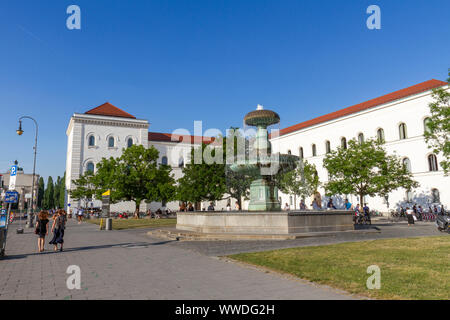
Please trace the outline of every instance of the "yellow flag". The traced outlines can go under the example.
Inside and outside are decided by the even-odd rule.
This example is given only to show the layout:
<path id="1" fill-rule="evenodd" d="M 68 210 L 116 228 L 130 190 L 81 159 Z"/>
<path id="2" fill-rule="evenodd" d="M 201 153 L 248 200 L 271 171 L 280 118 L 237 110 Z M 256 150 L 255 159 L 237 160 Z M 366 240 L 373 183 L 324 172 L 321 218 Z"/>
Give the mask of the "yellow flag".
<path id="1" fill-rule="evenodd" d="M 108 190 L 101 195 L 103 196 L 110 196 L 110 190 Z"/>

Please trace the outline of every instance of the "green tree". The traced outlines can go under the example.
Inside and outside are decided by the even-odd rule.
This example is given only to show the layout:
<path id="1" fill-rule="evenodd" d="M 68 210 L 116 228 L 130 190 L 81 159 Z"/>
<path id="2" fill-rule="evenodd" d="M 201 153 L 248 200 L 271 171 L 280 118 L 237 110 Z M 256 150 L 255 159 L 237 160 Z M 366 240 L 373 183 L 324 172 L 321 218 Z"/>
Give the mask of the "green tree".
<path id="1" fill-rule="evenodd" d="M 256 179 L 260 178 L 259 170 L 255 170 L 233 171 L 228 163 L 225 167 L 226 185 L 226 193 L 231 197 L 237 200 L 240 208 L 242 208 L 242 198 L 249 199 L 251 183 Z M 238 160 L 238 154 L 242 152 L 248 157 L 248 141 L 242 134 L 237 127 L 231 127 L 223 143 L 224 162 L 229 161 L 232 159 L 235 164 Z M 242 150 L 238 150 L 241 146 Z"/>
<path id="2" fill-rule="evenodd" d="M 177 199 L 183 201 L 199 202 L 202 201 L 212 201 L 221 200 L 227 191 L 225 173 L 225 165 L 218 163 L 208 163 L 202 160 L 201 163 L 195 163 L 195 152 L 194 148 L 191 152 L 191 162 L 182 168 L 183 176 L 178 180 L 177 195 Z M 211 156 L 215 157 L 220 151 L 213 146 L 209 146 L 203 143 L 201 147 L 196 147 L 201 149 L 203 155 L 207 147 Z M 198 155 L 200 153 L 197 148 Z"/>
<path id="3" fill-rule="evenodd" d="M 439 163 L 447 176 L 450 170 L 450 93 L 447 88 L 441 87 L 434 89 L 432 95 L 434 101 L 429 104 L 431 116 L 426 123 L 425 138 L 429 148 L 433 150 L 434 153 L 443 155 L 443 160 Z M 450 86 L 450 68 L 449 71 L 449 78 L 447 80 Z"/>
<path id="4" fill-rule="evenodd" d="M 297 164 L 295 170 L 290 171 L 283 174 L 280 179 L 278 185 L 281 191 L 286 194 L 292 194 L 300 198 L 305 198 L 310 196 L 314 194 L 317 190 L 320 184 L 320 183 L 316 168 L 314 164 L 311 164 L 306 161 L 300 160 Z"/>
<path id="5" fill-rule="evenodd" d="M 64 208 L 65 204 L 65 196 L 66 188 L 65 186 L 66 174 L 64 171 L 64 174 L 60 182 L 60 187 L 58 203 L 60 208 Z"/>
<path id="6" fill-rule="evenodd" d="M 93 181 L 93 173 L 89 171 L 87 172 L 79 177 L 79 178 L 72 181 L 75 188 L 69 191 L 71 198 L 75 200 L 83 200 L 86 206 L 89 200 L 93 198 L 96 190 Z"/>
<path id="7" fill-rule="evenodd" d="M 57 176 L 57 179 L 55 184 L 54 185 L 53 201 L 54 205 L 56 208 L 60 208 L 59 206 L 59 202 L 60 188 L 61 180 L 60 176 Z"/>
<path id="8" fill-rule="evenodd" d="M 323 161 L 324 167 L 328 170 L 329 176 L 329 181 L 325 183 L 326 196 L 341 194 L 354 194 L 359 196 L 361 206 L 364 202 L 364 196 L 383 196 L 390 192 L 399 188 L 404 188 L 408 190 L 418 187 L 418 183 L 412 179 L 412 175 L 402 163 L 398 157 L 392 155 L 388 155 L 381 145 L 375 140 L 369 139 L 362 143 L 353 139 L 348 142 L 347 150 L 341 147 L 329 153 Z"/>
<path id="9" fill-rule="evenodd" d="M 44 193 L 44 209 L 53 209 L 54 207 L 54 187 L 53 180 L 51 176 L 48 177 L 47 186 Z"/>
<path id="10" fill-rule="evenodd" d="M 38 182 L 38 186 L 37 203 L 37 207 L 41 209 L 42 207 L 43 209 L 44 196 L 45 188 L 44 181 L 43 177 L 40 177 Z"/>
<path id="11" fill-rule="evenodd" d="M 150 202 L 155 201 L 169 201 L 174 198 L 175 190 L 175 181 L 171 173 L 171 168 L 166 165 L 158 165 L 159 151 L 152 146 L 147 149 L 140 145 L 134 145 L 124 149 L 122 155 L 118 158 L 103 159 L 97 166 L 97 171 L 92 179 L 95 189 L 96 196 L 100 198 L 102 193 L 109 189 L 111 192 L 111 199 L 113 202 L 122 201 L 134 201 L 136 205 L 135 217 L 139 217 L 139 208 L 142 201 Z"/>

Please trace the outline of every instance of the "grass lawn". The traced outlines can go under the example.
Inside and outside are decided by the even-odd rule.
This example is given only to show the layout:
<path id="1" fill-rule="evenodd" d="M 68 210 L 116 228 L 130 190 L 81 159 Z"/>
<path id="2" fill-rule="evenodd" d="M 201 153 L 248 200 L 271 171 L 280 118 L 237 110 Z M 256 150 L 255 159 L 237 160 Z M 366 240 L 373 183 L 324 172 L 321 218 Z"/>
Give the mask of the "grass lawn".
<path id="1" fill-rule="evenodd" d="M 113 230 L 131 229 L 136 228 L 164 227 L 175 226 L 177 219 L 136 219 L 131 218 L 127 219 L 112 219 L 112 226 Z M 99 225 L 100 223 L 100 219 L 87 219 L 83 221 Z"/>
<path id="2" fill-rule="evenodd" d="M 253 253 L 246 253 L 229 256 L 233 259 L 267 268 L 277 271 L 294 275 L 300 278 L 327 285 L 352 293 L 380 299 L 450 299 L 450 236 L 378 240 L 320 246 L 286 249 Z M 381 272 L 381 288 L 369 290 L 366 286 L 366 281 L 371 274 L 367 274 L 367 267 L 371 265 L 379 265 Z"/>

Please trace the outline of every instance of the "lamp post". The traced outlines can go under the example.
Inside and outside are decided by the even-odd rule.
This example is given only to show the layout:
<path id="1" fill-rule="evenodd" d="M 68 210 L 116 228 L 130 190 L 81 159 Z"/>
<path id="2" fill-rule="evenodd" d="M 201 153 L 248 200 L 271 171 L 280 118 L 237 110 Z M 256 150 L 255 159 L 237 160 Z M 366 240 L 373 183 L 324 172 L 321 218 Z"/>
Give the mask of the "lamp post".
<path id="1" fill-rule="evenodd" d="M 23 116 L 19 118 L 19 127 L 16 131 L 19 136 L 23 135 L 22 124 L 22 119 L 28 119 L 32 120 L 35 124 L 35 135 L 34 156 L 34 160 L 32 178 L 32 188 L 31 195 L 32 193 L 31 202 L 31 213 L 30 211 L 30 207 L 28 207 L 27 221 L 26 226 L 27 228 L 31 228 L 33 227 L 33 223 L 32 216 L 34 216 L 35 193 L 35 171 L 36 165 L 37 145 L 38 129 L 38 125 L 35 119 L 29 116 Z"/>

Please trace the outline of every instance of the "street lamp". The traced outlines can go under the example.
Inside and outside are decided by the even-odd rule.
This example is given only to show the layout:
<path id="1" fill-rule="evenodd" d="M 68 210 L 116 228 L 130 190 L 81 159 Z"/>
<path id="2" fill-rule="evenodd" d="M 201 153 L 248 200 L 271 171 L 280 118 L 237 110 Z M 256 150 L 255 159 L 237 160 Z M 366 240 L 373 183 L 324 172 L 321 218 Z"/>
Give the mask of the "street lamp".
<path id="1" fill-rule="evenodd" d="M 33 172 L 32 176 L 31 207 L 31 213 L 30 211 L 30 207 L 28 207 L 27 221 L 26 226 L 27 228 L 31 228 L 33 227 L 33 223 L 32 216 L 34 216 L 35 191 L 35 171 L 36 165 L 37 145 L 38 129 L 38 125 L 35 119 L 29 116 L 23 116 L 19 118 L 19 127 L 16 131 L 16 133 L 20 136 L 22 135 L 24 131 L 22 129 L 22 119 L 28 119 L 32 120 L 35 124 L 35 135 L 34 156 Z"/>

